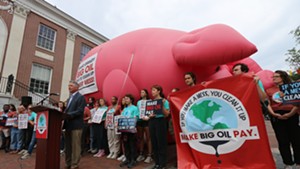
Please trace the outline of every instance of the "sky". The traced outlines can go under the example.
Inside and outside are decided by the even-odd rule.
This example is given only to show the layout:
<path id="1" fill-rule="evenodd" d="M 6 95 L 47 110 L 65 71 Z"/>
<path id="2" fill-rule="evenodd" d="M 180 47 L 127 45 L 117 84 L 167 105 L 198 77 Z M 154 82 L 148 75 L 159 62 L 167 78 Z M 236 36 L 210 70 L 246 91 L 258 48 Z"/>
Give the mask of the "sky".
<path id="1" fill-rule="evenodd" d="M 251 56 L 262 68 L 274 71 L 279 69 L 284 70 L 290 70 L 289 64 L 285 61 L 287 50 L 292 48 L 296 45 L 294 37 L 289 32 L 300 25 L 300 0 L 205 0 L 111 0 L 45 0 L 49 3 L 110 39 L 134 30 L 153 27 L 179 30 L 187 32 L 213 24 L 220 23 L 228 25 L 232 27 L 240 33 L 258 48 L 258 52 Z"/>

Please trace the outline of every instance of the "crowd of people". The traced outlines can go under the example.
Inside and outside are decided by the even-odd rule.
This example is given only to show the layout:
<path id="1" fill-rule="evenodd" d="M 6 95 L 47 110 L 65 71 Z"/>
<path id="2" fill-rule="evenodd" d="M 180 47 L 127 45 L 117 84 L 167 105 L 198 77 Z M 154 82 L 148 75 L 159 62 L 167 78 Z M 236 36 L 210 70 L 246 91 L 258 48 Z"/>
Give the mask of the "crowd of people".
<path id="1" fill-rule="evenodd" d="M 95 158 L 105 157 L 111 159 L 115 159 L 120 161 L 120 167 L 132 168 L 139 162 L 149 163 L 154 162 L 153 169 L 162 169 L 166 168 L 167 162 L 167 138 L 168 128 L 173 126 L 167 122 L 170 115 L 170 108 L 168 100 L 164 95 L 162 86 L 154 84 L 151 88 L 151 95 L 146 88 L 141 90 L 139 100 L 136 100 L 132 94 L 127 94 L 121 98 L 114 96 L 108 101 L 103 98 L 96 99 L 91 96 L 86 103 L 84 97 L 78 92 L 79 84 L 75 81 L 70 81 L 69 85 L 70 97 L 66 102 L 60 101 L 57 105 L 63 113 L 63 123 L 61 145 L 61 153 L 65 153 L 65 158 L 66 168 L 78 168 L 81 155 L 87 152 L 92 153 Z M 283 104 L 274 99 L 274 94 L 280 94 L 279 85 L 290 83 L 292 82 L 286 72 L 278 70 L 274 73 L 273 77 L 274 86 L 266 90 L 257 76 L 253 75 L 254 81 L 257 85 L 258 93 L 262 104 L 267 107 L 269 114 L 272 126 L 275 132 L 279 147 L 280 152 L 286 169 L 292 169 L 295 164 L 296 169 L 300 169 L 300 141 L 299 110 L 299 104 Z M 4 104 L 2 113 L 0 111 L 0 131 L 2 143 L 1 149 L 8 153 L 18 153 L 22 155 L 22 159 L 28 158 L 31 154 L 36 142 L 34 125 L 36 118 L 36 113 L 31 110 L 32 105 L 21 105 L 16 109 L 14 105 Z M 153 100 L 162 100 L 162 105 L 161 114 L 150 114 L 143 116 L 140 114 L 145 112 L 145 102 Z M 135 130 L 119 130 L 116 125 L 117 117 L 136 119 Z M 17 120 L 18 114 L 28 114 L 28 128 L 19 130 Z M 240 63 L 233 66 L 232 73 L 237 76 L 244 73 L 248 73 L 249 69 L 245 64 Z M 187 72 L 184 76 L 184 80 L 187 86 L 193 87 L 196 83 L 196 76 L 191 72 Z M 7 119 L 15 119 L 9 126 L 5 125 Z M 178 91 L 178 88 L 174 88 L 172 92 Z M 205 82 L 200 83 L 205 85 Z"/>

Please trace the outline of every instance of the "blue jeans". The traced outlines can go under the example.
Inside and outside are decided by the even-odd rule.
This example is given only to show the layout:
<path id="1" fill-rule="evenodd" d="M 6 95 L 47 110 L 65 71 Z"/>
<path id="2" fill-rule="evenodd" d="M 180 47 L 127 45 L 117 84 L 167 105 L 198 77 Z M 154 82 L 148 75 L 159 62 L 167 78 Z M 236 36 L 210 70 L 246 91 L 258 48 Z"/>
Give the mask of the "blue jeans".
<path id="1" fill-rule="evenodd" d="M 11 130 L 11 140 L 10 149 L 13 150 L 20 150 L 22 145 L 22 140 L 20 136 L 20 130 L 18 128 L 14 127 L 12 127 Z"/>
<path id="2" fill-rule="evenodd" d="M 28 149 L 28 153 L 31 154 L 33 150 L 34 146 L 36 143 L 36 135 L 35 131 L 33 131 L 32 136 Z"/>

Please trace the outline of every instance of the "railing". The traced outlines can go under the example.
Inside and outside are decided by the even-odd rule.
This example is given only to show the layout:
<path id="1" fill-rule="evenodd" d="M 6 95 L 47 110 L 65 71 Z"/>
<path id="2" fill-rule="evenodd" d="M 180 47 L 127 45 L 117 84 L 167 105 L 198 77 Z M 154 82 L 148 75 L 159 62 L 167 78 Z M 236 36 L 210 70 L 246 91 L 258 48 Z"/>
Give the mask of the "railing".
<path id="1" fill-rule="evenodd" d="M 39 93 L 37 93 L 32 90 L 26 85 L 14 79 L 13 75 L 11 75 L 7 78 L 8 77 L 0 77 L 0 93 L 8 95 L 10 95 L 21 101 L 22 96 L 28 96 L 32 97 L 32 103 L 35 104 L 40 103 L 44 98 L 48 96 L 49 95 L 43 95 Z M 47 98 L 47 99 L 43 101 L 44 105 L 51 105 L 58 102 L 56 100 L 49 98 Z"/>

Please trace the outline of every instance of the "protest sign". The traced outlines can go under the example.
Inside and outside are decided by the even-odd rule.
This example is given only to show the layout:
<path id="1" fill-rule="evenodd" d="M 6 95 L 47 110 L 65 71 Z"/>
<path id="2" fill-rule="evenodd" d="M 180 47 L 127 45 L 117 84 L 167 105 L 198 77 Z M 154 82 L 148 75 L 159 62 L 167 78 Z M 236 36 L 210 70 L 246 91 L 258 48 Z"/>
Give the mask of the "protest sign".
<path id="1" fill-rule="evenodd" d="M 107 109 L 98 109 L 95 113 L 93 117 L 92 118 L 92 123 L 96 123 L 100 124 L 102 120 L 102 118 Z"/>
<path id="2" fill-rule="evenodd" d="M 114 129 L 114 114 L 115 110 L 116 109 L 113 108 L 109 109 L 106 115 L 106 121 L 105 121 L 107 129 Z"/>
<path id="3" fill-rule="evenodd" d="M 157 100 L 150 100 L 146 102 L 146 106 L 145 115 L 148 116 L 151 114 L 157 115 L 161 115 L 163 114 L 162 110 L 163 106 L 163 99 L 159 99 Z"/>
<path id="4" fill-rule="evenodd" d="M 136 133 L 137 132 L 136 127 L 136 120 L 138 119 L 134 118 L 121 117 L 119 118 L 118 119 L 118 130 L 119 132 L 123 132 Z"/>
<path id="5" fill-rule="evenodd" d="M 283 104 L 300 103 L 300 82 L 294 82 L 292 83 L 280 85 L 280 91 L 285 95 L 282 98 Z"/>
<path id="6" fill-rule="evenodd" d="M 18 117 L 18 128 L 21 129 L 27 129 L 28 125 L 28 114 L 19 114 Z"/>
<path id="7" fill-rule="evenodd" d="M 147 100 L 142 100 L 138 101 L 140 102 L 138 109 L 139 107 L 139 118 L 142 119 L 143 119 L 143 118 L 145 115 L 146 108 L 146 104 Z"/>
<path id="8" fill-rule="evenodd" d="M 7 118 L 5 126 L 14 126 L 12 125 L 17 124 L 17 122 L 18 118 L 16 117 L 9 117 L 11 118 Z"/>
<path id="9" fill-rule="evenodd" d="M 197 85 L 187 89 L 170 94 L 170 103 L 177 150 L 178 168 L 200 169 L 201 168 L 236 168 L 275 169 L 275 165 L 270 148 L 263 116 L 262 116 L 257 87 L 253 81 L 253 77 L 246 75 L 241 75 L 208 82 L 204 85 Z"/>

